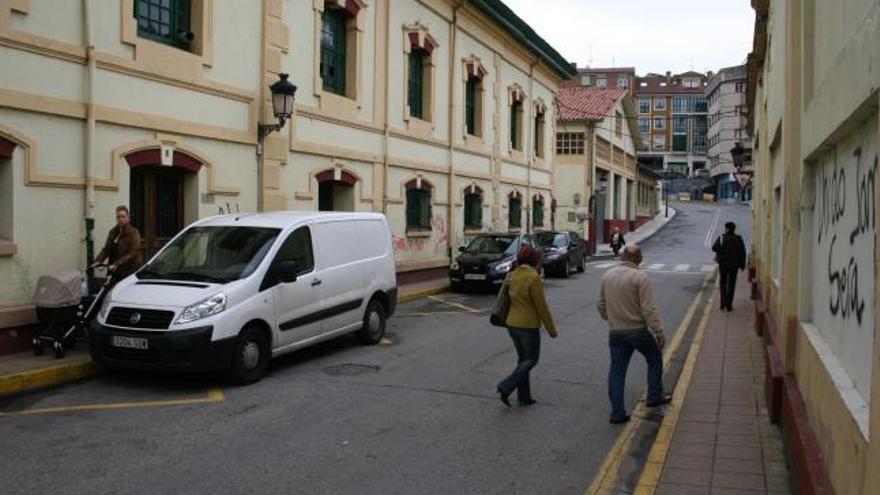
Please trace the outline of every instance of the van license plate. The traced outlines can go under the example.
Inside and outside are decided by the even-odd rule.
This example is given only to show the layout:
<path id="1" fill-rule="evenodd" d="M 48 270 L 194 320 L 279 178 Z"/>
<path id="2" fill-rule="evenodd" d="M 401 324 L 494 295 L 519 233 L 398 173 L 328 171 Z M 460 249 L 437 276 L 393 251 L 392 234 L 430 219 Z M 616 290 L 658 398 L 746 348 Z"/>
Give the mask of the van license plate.
<path id="1" fill-rule="evenodd" d="M 111 342 L 113 346 L 118 347 L 142 350 L 148 350 L 148 339 L 144 338 L 138 338 L 115 335 L 112 338 Z"/>
<path id="2" fill-rule="evenodd" d="M 482 274 L 465 274 L 465 279 L 468 280 L 486 280 L 486 275 Z"/>

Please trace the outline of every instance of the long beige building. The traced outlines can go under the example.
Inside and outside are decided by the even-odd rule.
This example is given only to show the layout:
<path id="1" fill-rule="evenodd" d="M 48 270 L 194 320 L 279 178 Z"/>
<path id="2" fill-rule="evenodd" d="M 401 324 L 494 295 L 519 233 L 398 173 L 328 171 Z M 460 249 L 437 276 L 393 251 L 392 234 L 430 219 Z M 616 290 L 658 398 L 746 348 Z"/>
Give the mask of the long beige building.
<path id="1" fill-rule="evenodd" d="M 748 62 L 748 92 L 755 177 L 753 188 L 754 215 L 753 250 L 757 320 L 767 343 L 768 375 L 767 387 L 771 418 L 782 422 L 797 493 L 880 494 L 880 344 L 878 340 L 878 256 L 876 218 L 880 189 L 876 187 L 880 125 L 878 118 L 880 78 L 880 3 L 874 0 L 842 0 L 835 2 L 776 0 L 752 0 L 756 13 L 754 48 Z"/>
<path id="2" fill-rule="evenodd" d="M 28 302 L 38 275 L 64 268 L 82 268 L 103 242 L 117 204 L 128 205 L 150 255 L 191 220 L 219 213 L 285 209 L 378 211 L 386 213 L 392 226 L 401 283 L 443 275 L 453 250 L 475 232 L 492 229 L 525 231 L 550 226 L 553 176 L 554 96 L 561 82 L 574 74 L 574 68 L 499 0 L 251 0 L 247 1 L 173 0 L 66 1 L 0 0 L 0 218 L 0 327 L 25 324 L 34 318 Z M 295 117 L 280 131 L 258 140 L 258 123 L 274 124 L 269 86 L 284 72 L 298 88 Z"/>

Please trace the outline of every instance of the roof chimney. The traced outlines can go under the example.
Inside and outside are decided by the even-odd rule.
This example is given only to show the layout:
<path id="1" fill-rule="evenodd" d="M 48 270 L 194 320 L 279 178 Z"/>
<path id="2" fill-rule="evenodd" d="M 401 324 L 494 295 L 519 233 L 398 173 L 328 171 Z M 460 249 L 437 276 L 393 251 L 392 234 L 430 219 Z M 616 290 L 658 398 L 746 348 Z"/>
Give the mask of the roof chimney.
<path id="1" fill-rule="evenodd" d="M 667 85 L 671 85 L 672 81 L 672 76 L 671 71 L 666 71 L 666 76 L 665 74 Z"/>
<path id="2" fill-rule="evenodd" d="M 714 72 L 710 70 L 711 71 L 708 71 L 706 75 L 707 79 L 712 79 L 713 75 L 714 77 Z"/>

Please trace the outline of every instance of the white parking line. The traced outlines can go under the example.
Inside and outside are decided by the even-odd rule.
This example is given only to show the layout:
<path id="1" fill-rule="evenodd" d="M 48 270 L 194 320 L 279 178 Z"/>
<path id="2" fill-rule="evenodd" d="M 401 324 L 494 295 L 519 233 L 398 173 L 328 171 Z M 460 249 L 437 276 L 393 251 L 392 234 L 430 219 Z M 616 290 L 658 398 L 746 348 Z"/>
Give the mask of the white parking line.
<path id="1" fill-rule="evenodd" d="M 715 269 L 715 265 L 711 264 L 705 264 L 707 265 L 702 265 L 700 269 L 703 272 L 713 272 Z"/>
<path id="2" fill-rule="evenodd" d="M 679 264 L 674 267 L 674 271 L 680 272 L 687 271 L 691 268 L 689 264 Z"/>

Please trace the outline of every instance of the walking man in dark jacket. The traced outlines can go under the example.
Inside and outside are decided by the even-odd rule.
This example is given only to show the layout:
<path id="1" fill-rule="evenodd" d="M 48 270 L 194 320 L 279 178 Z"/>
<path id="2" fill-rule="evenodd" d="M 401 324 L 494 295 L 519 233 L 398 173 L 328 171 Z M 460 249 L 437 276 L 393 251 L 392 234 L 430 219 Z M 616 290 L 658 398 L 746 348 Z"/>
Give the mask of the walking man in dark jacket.
<path id="1" fill-rule="evenodd" d="M 736 224 L 728 221 L 725 225 L 725 232 L 715 242 L 711 249 L 716 253 L 716 261 L 719 266 L 719 273 L 721 300 L 721 308 L 732 312 L 732 303 L 734 295 L 737 275 L 737 270 L 744 270 L 746 265 L 746 249 L 741 236 L 735 234 Z"/>

